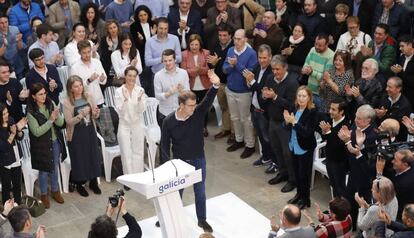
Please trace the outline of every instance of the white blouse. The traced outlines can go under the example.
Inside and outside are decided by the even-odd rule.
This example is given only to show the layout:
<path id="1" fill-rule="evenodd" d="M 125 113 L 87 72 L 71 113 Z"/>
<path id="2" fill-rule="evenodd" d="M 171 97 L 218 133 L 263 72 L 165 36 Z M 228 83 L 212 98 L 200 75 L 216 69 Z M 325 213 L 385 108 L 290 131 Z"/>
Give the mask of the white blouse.
<path id="1" fill-rule="evenodd" d="M 114 98 L 115 104 L 115 108 L 119 116 L 119 121 L 120 125 L 128 125 L 132 124 L 137 125 L 144 127 L 143 113 L 145 109 L 146 103 L 146 95 L 143 88 L 139 86 L 135 85 L 130 95 L 128 91 L 128 100 L 125 101 L 125 97 L 123 91 L 123 90 L 127 90 L 125 84 L 120 87 L 116 89 Z"/>
<path id="2" fill-rule="evenodd" d="M 124 73 L 125 69 L 129 66 L 131 66 L 131 61 L 128 56 L 121 57 L 121 53 L 120 50 L 115 50 L 117 51 L 112 52 L 111 57 L 111 61 L 115 72 L 118 78 L 119 77 L 123 77 L 125 76 Z M 138 49 L 137 52 L 137 56 L 136 54 L 137 63 L 135 67 L 136 67 L 138 71 L 138 75 L 142 73 L 142 65 L 140 55 Z"/>
<path id="3" fill-rule="evenodd" d="M 147 40 L 150 38 L 151 38 L 151 32 L 149 23 L 140 23 L 142 27 L 146 41 Z"/>

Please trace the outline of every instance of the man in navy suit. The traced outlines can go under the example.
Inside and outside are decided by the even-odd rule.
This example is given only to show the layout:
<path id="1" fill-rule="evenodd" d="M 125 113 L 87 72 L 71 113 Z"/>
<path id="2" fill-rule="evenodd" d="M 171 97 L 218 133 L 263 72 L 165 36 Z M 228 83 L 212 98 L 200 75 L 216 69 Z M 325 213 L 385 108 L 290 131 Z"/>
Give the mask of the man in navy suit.
<path id="1" fill-rule="evenodd" d="M 181 47 L 183 49 L 187 49 L 188 45 L 188 39 L 191 34 L 197 34 L 202 36 L 202 30 L 203 26 L 200 13 L 196 10 L 191 8 L 192 0 L 178 0 L 178 7 L 171 9 L 168 15 L 169 29 L 169 33 L 175 35 L 179 38 Z"/>
<path id="2" fill-rule="evenodd" d="M 253 68 L 253 72 L 246 69 L 243 71 L 243 75 L 246 79 L 247 84 L 252 90 L 252 101 L 250 110 L 251 112 L 251 119 L 254 126 L 262 147 L 262 157 L 253 163 L 254 166 L 260 166 L 273 162 L 268 172 L 269 173 L 276 173 L 276 159 L 272 151 L 269 140 L 269 123 L 265 113 L 266 107 L 266 100 L 262 96 L 262 90 L 269 75 L 273 75 L 271 66 L 269 65 L 272 58 L 272 50 L 270 46 L 265 44 L 261 44 L 258 49 L 258 64 Z"/>

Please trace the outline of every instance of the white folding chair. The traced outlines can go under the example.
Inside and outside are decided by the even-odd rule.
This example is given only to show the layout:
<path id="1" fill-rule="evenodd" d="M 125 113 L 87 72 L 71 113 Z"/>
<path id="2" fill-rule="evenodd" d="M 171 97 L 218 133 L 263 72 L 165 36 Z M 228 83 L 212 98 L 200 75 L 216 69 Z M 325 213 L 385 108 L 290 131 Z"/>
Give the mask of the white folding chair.
<path id="1" fill-rule="evenodd" d="M 311 189 L 313 189 L 314 185 L 315 173 L 316 171 L 327 177 L 328 177 L 327 168 L 326 170 L 326 165 L 321 162 L 325 159 L 327 158 L 321 158 L 321 152 L 322 148 L 326 146 L 326 142 L 318 142 L 318 143 L 314 151 L 313 160 L 313 165 L 311 179 Z"/>
<path id="2" fill-rule="evenodd" d="M 68 79 L 70 75 L 69 74 L 69 66 L 61 66 L 57 67 L 57 69 L 59 76 L 61 82 L 63 86 L 63 91 L 61 92 L 65 92 L 66 91 L 66 87 L 67 79 Z"/>
<path id="3" fill-rule="evenodd" d="M 154 165 L 157 148 L 157 144 L 160 142 L 161 136 L 161 130 L 156 119 L 157 107 L 159 103 L 157 99 L 153 97 L 146 98 L 146 108 L 144 112 L 145 135 L 148 145 L 147 155 L 148 159 L 148 166 L 144 166 L 148 169 L 151 169 L 152 165 Z"/>
<path id="4" fill-rule="evenodd" d="M 27 129 L 25 132 L 24 138 L 20 141 L 18 142 L 21 146 L 23 153 L 23 158 L 21 162 L 22 164 L 22 171 L 25 183 L 26 194 L 30 196 L 33 196 L 34 188 L 34 184 L 36 180 L 37 180 L 39 175 L 39 171 L 37 170 L 32 169 L 31 159 L 30 148 L 30 141 Z"/>
<path id="5" fill-rule="evenodd" d="M 221 108 L 218 102 L 217 96 L 216 96 L 213 102 L 213 106 L 216 114 L 217 122 L 218 127 L 221 127 L 222 125 L 222 113 Z"/>
<path id="6" fill-rule="evenodd" d="M 115 101 L 114 99 L 115 95 L 115 91 L 117 87 L 113 86 L 110 86 L 106 88 L 104 94 L 105 101 L 105 105 L 108 107 L 115 107 Z"/>
<path id="7" fill-rule="evenodd" d="M 118 156 L 120 156 L 120 149 L 119 145 L 108 147 L 105 144 L 105 142 L 102 136 L 98 133 L 97 134 L 98 138 L 100 141 L 103 158 L 104 167 L 105 175 L 105 179 L 107 182 L 111 182 L 111 172 L 113 159 Z"/>
<path id="8" fill-rule="evenodd" d="M 67 156 L 65 160 L 63 161 L 64 162 L 60 161 L 60 170 L 61 178 L 60 176 L 61 182 L 61 191 L 65 192 L 63 193 L 68 193 L 69 191 L 69 182 L 71 167 L 71 162 L 68 148 L 66 138 L 66 130 L 64 129 L 63 128 L 62 132 L 64 140 L 64 144 Z"/>

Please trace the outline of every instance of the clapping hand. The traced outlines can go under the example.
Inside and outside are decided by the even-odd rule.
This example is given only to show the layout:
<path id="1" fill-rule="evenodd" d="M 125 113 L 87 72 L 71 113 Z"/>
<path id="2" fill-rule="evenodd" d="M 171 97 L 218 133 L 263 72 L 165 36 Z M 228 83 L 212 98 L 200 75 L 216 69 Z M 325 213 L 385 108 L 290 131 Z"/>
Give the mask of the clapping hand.
<path id="1" fill-rule="evenodd" d="M 369 206 L 369 204 L 367 203 L 363 197 L 360 197 L 358 192 L 356 192 L 354 196 L 355 200 L 361 208 L 363 208 L 367 209 Z"/>
<path id="2" fill-rule="evenodd" d="M 3 215 L 7 216 L 12 209 L 17 206 L 19 205 L 13 201 L 15 200 L 13 198 L 8 200 L 7 200 L 4 205 Z"/>
<path id="3" fill-rule="evenodd" d="M 19 42 L 22 41 L 22 35 L 23 37 L 22 33 L 18 33 L 16 36 L 15 40 L 17 41 L 15 42 Z"/>
<path id="4" fill-rule="evenodd" d="M 92 112 L 93 117 L 95 118 L 99 117 L 100 111 L 101 110 L 97 107 L 95 107 L 95 108 Z"/>
<path id="5" fill-rule="evenodd" d="M 313 71 L 311 66 L 304 66 L 301 71 L 302 74 L 306 75 L 310 75 L 312 72 Z"/>
<path id="6" fill-rule="evenodd" d="M 228 57 L 227 59 L 229 64 L 233 67 L 237 64 L 237 57 L 235 56 L 233 57 Z"/>
<path id="7" fill-rule="evenodd" d="M 6 92 L 6 100 L 11 104 L 13 101 L 13 99 L 9 90 Z"/>
<path id="8" fill-rule="evenodd" d="M 95 71 L 89 78 L 91 82 L 92 82 L 99 78 L 99 73 L 98 75 Z"/>
<path id="9" fill-rule="evenodd" d="M 12 135 L 16 135 L 17 130 L 16 125 L 11 125 L 10 127 L 10 131 Z"/>
<path id="10" fill-rule="evenodd" d="M 250 83 L 254 80 L 254 76 L 256 75 L 252 74 L 254 73 L 248 70 L 249 69 L 244 69 L 242 73 L 245 79 L 247 84 L 250 85 Z"/>
<path id="11" fill-rule="evenodd" d="M 46 231 L 46 227 L 43 225 L 39 225 L 38 229 L 37 227 L 36 236 L 34 237 L 39 238 L 44 238 L 45 236 Z"/>
<path id="12" fill-rule="evenodd" d="M 285 122 L 288 124 L 293 124 L 291 125 L 295 124 L 296 120 L 294 115 L 293 112 L 291 113 L 288 112 L 288 110 L 284 110 L 283 114 Z"/>
<path id="13" fill-rule="evenodd" d="M 26 126 L 28 121 L 26 117 L 23 117 L 23 118 L 16 123 L 16 124 L 18 131 L 20 131 Z"/>
<path id="14" fill-rule="evenodd" d="M 320 129 L 321 127 L 322 133 L 323 134 L 324 134 L 328 133 L 331 129 L 331 127 L 330 123 L 323 121 L 322 120 L 319 124 Z"/>
<path id="15" fill-rule="evenodd" d="M 217 57 L 219 56 L 214 52 L 214 55 L 208 55 L 207 58 L 207 63 L 212 64 L 214 67 L 219 61 L 220 59 L 221 61 L 221 57 Z"/>
<path id="16" fill-rule="evenodd" d="M 410 134 L 411 132 L 413 135 L 414 131 L 414 121 L 410 118 L 406 116 L 405 115 L 402 119 L 402 123 L 406 126 Z"/>
<path id="17" fill-rule="evenodd" d="M 106 76 L 103 72 L 99 77 L 99 80 L 102 82 L 106 80 Z"/>
<path id="18" fill-rule="evenodd" d="M 59 107 L 55 107 L 50 116 L 49 120 L 53 122 L 58 118 L 60 111 Z"/>
<path id="19" fill-rule="evenodd" d="M 385 222 L 388 225 L 390 225 L 392 220 L 389 214 L 381 207 L 380 208 L 378 211 L 378 219 Z"/>
<path id="20" fill-rule="evenodd" d="M 127 101 L 129 98 L 129 94 L 127 88 L 124 87 L 122 90 L 123 95 L 124 97 L 124 101 Z"/>
<path id="21" fill-rule="evenodd" d="M 348 127 L 344 125 L 345 126 L 342 126 L 338 133 L 338 137 L 345 143 L 346 143 L 351 140 L 351 132 Z"/>
<path id="22" fill-rule="evenodd" d="M 49 78 L 49 82 L 48 85 L 49 83 L 49 88 L 52 93 L 57 87 L 57 84 L 55 80 L 51 78 Z"/>
<path id="23" fill-rule="evenodd" d="M 316 211 L 316 212 L 318 219 L 318 220 L 322 220 L 324 216 L 321 210 L 320 205 L 316 202 L 314 203 Z"/>
<path id="24" fill-rule="evenodd" d="M 401 65 L 395 64 L 396 65 L 392 65 L 390 69 L 391 69 L 392 72 L 396 74 L 400 73 L 403 69 Z"/>
<path id="25" fill-rule="evenodd" d="M 276 216 L 274 215 L 272 215 L 270 221 L 270 223 L 272 231 L 273 231 L 277 232 L 280 228 L 281 227 L 277 224 L 276 220 Z"/>

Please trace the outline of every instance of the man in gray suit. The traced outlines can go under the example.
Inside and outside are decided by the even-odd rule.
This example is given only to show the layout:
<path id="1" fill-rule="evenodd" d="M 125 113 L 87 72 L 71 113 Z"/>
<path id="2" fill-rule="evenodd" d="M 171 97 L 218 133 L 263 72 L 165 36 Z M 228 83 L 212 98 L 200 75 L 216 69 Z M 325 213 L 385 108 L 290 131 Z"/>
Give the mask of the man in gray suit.
<path id="1" fill-rule="evenodd" d="M 271 223 L 271 230 L 268 237 L 269 238 L 315 238 L 315 233 L 312 227 L 308 226 L 309 227 L 300 227 L 299 225 L 301 218 L 301 213 L 300 209 L 296 206 L 291 204 L 287 204 L 283 209 L 280 214 L 281 225 L 277 225 L 275 220 L 275 216 L 272 216 Z M 283 232 L 277 232 L 282 228 L 284 232 L 283 234 L 279 234 Z"/>

